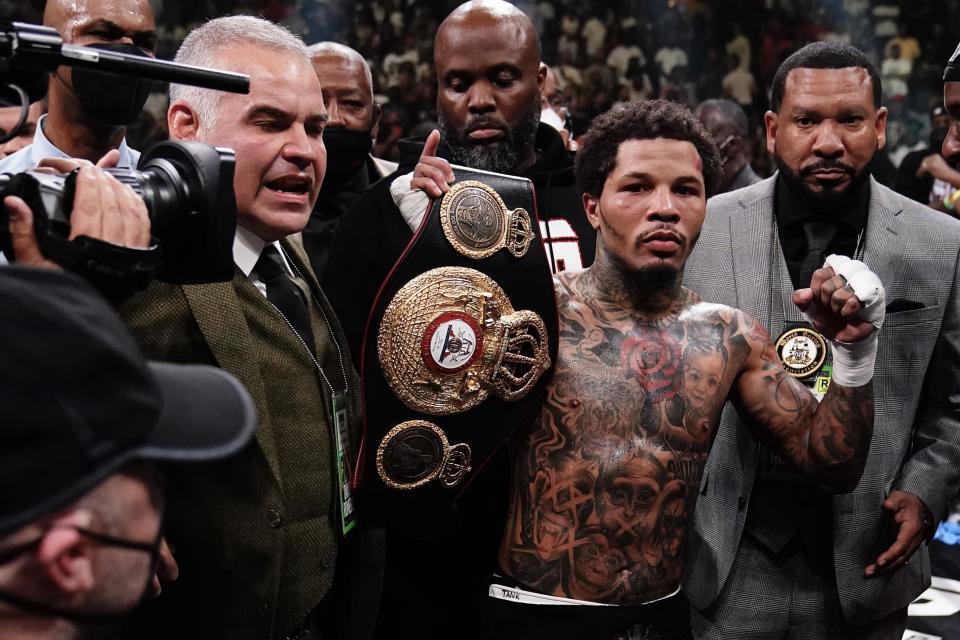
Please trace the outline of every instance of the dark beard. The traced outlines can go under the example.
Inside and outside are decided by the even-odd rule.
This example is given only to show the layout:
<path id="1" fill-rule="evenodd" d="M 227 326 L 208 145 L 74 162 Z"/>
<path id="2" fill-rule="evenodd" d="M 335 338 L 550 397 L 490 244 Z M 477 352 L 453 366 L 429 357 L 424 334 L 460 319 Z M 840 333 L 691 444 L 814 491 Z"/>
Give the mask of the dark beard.
<path id="1" fill-rule="evenodd" d="M 774 161 L 787 187 L 794 196 L 812 211 L 818 213 L 831 213 L 848 208 L 856 203 L 872 172 L 876 155 L 872 156 L 870 161 L 857 172 L 836 160 L 824 159 L 804 169 L 798 174 L 789 167 L 775 151 Z M 813 170 L 835 168 L 847 171 L 853 175 L 846 189 L 839 190 L 824 188 L 817 192 L 811 190 L 803 180 Z"/>
<path id="2" fill-rule="evenodd" d="M 450 158 L 451 163 L 477 169 L 506 174 L 512 173 L 533 147 L 540 118 L 540 104 L 534 101 L 529 110 L 514 128 L 507 130 L 503 140 L 495 143 L 485 144 L 474 143 L 468 140 L 464 131 L 459 131 L 445 116 L 442 112 L 438 112 L 438 123 L 442 141 L 446 144 L 451 153 Z"/>
<path id="3" fill-rule="evenodd" d="M 680 273 L 675 267 L 665 264 L 658 264 L 645 267 L 636 272 L 630 273 L 626 281 L 635 298 L 655 296 L 671 296 L 677 293 L 679 283 Z"/>

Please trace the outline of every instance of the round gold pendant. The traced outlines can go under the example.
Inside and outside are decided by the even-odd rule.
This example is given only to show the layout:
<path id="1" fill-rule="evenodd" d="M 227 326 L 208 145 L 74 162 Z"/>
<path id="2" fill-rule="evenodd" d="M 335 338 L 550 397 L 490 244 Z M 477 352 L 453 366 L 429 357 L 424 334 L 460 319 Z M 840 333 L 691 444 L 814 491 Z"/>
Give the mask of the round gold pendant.
<path id="1" fill-rule="evenodd" d="M 470 470 L 471 448 L 465 443 L 450 445 L 444 432 L 435 424 L 422 420 L 409 420 L 396 426 L 387 433 L 378 447 L 376 458 L 377 472 L 387 487 L 400 490 L 416 489 L 434 480 L 447 487 L 455 487 Z"/>
<path id="2" fill-rule="evenodd" d="M 787 330 L 776 341 L 776 350 L 779 361 L 787 373 L 799 379 L 806 378 L 817 373 L 822 367 L 825 361 L 827 352 L 827 344 L 825 339 L 820 333 L 809 327 L 798 327 Z"/>

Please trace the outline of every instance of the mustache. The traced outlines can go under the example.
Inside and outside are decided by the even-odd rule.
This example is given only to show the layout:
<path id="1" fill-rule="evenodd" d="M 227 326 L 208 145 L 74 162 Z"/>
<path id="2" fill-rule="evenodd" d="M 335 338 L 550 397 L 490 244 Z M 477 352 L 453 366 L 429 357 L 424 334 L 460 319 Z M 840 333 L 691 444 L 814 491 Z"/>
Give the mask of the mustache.
<path id="1" fill-rule="evenodd" d="M 681 247 L 686 245 L 688 240 L 686 236 L 677 230 L 674 226 L 669 223 L 664 222 L 660 222 L 653 228 L 639 235 L 635 243 L 636 248 L 638 248 L 654 236 L 662 236 L 662 239 L 675 240 Z"/>
<path id="2" fill-rule="evenodd" d="M 852 176 L 855 172 L 852 167 L 836 159 L 821 159 L 813 164 L 803 168 L 800 171 L 800 176 L 804 178 L 809 176 L 815 172 L 824 170 L 831 171 L 841 171 Z"/>

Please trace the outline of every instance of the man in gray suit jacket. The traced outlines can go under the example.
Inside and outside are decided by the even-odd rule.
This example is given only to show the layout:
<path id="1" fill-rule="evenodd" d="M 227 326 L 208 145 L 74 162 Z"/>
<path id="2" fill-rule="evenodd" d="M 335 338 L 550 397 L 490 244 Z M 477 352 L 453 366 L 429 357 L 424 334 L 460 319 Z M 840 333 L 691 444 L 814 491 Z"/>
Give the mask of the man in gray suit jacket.
<path id="1" fill-rule="evenodd" d="M 789 301 L 816 259 L 832 252 L 860 258 L 880 277 L 887 291 L 887 320 L 880 335 L 875 380 L 875 429 L 867 466 L 859 485 L 849 494 L 830 497 L 799 480 L 788 466 L 750 438 L 732 407 L 727 406 L 704 474 L 691 535 L 686 592 L 693 606 L 694 634 L 704 638 L 902 638 L 908 604 L 930 584 L 929 556 L 924 545 L 958 491 L 960 479 L 960 397 L 955 391 L 960 360 L 960 223 L 894 193 L 868 177 L 872 158 L 885 141 L 886 109 L 880 107 L 881 82 L 869 61 L 857 49 L 834 43 L 814 43 L 787 58 L 774 79 L 772 110 L 765 115 L 768 149 L 775 157 L 779 171 L 772 179 L 711 199 L 703 232 L 685 270 L 685 284 L 709 301 L 733 305 L 762 320 L 773 337 L 805 319 Z M 830 382 L 827 366 L 809 382 L 821 390 Z"/>

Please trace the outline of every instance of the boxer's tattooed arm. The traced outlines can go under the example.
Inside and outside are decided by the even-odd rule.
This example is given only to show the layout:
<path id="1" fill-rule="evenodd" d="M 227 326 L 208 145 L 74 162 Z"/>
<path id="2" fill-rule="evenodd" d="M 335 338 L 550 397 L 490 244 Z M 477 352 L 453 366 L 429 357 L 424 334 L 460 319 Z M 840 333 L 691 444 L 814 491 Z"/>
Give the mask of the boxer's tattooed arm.
<path id="1" fill-rule="evenodd" d="M 865 464 L 872 432 L 874 411 L 872 382 L 858 388 L 849 388 L 833 383 L 820 404 L 804 385 L 784 371 L 776 356 L 775 348 L 765 330 L 749 316 L 739 313 L 742 334 L 751 350 L 736 385 L 734 401 L 741 416 L 759 439 L 828 491 L 840 493 L 852 490 L 859 480 Z"/>

